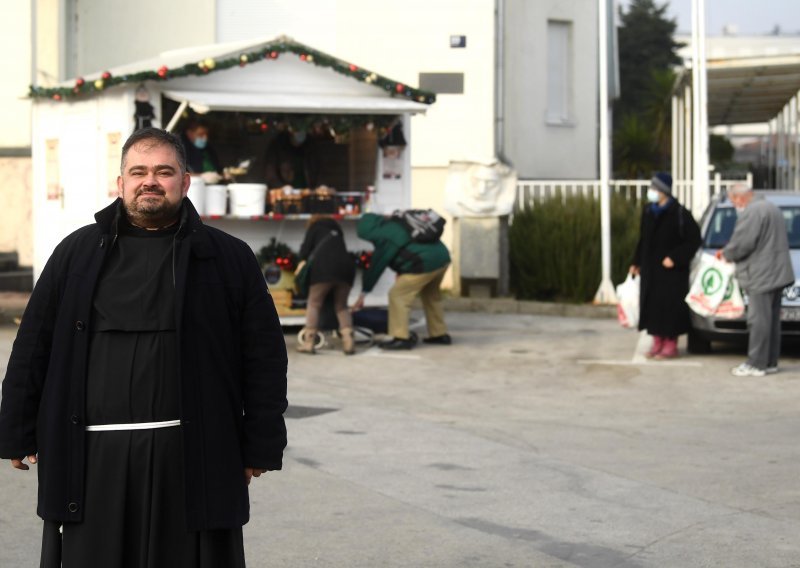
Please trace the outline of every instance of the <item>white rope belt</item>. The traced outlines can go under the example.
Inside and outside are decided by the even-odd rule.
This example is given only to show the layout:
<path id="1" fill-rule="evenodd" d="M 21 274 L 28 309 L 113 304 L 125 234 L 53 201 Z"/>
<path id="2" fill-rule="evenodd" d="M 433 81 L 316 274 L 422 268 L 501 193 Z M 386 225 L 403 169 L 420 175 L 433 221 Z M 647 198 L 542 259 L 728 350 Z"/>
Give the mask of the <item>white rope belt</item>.
<path id="1" fill-rule="evenodd" d="M 180 426 L 181 422 L 178 418 L 177 420 L 172 420 L 156 422 L 123 423 L 117 424 L 107 424 L 86 426 L 86 431 L 113 431 L 134 430 L 153 429 Z"/>

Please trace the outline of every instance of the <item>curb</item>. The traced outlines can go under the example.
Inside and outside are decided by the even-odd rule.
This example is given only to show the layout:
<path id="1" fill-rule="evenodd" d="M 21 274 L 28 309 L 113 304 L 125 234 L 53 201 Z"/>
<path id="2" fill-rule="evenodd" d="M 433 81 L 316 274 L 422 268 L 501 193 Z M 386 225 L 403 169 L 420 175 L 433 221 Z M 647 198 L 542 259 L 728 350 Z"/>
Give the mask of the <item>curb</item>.
<path id="1" fill-rule="evenodd" d="M 540 315 L 562 317 L 574 317 L 598 319 L 613 319 L 617 317 L 616 307 L 612 305 L 574 304 L 516 300 L 512 298 L 461 298 L 450 297 L 442 299 L 445 311 L 496 314 Z M 0 324 L 15 324 L 22 315 L 31 293 L 19 292 L 0 292 Z M 420 300 L 415 300 L 414 307 L 421 308 Z"/>
<path id="2" fill-rule="evenodd" d="M 477 312 L 495 314 L 541 315 L 563 317 L 574 317 L 600 319 L 616 319 L 617 315 L 616 306 L 610 305 L 574 304 L 516 300 L 511 298 L 444 298 L 443 303 L 445 311 L 460 312 Z"/>

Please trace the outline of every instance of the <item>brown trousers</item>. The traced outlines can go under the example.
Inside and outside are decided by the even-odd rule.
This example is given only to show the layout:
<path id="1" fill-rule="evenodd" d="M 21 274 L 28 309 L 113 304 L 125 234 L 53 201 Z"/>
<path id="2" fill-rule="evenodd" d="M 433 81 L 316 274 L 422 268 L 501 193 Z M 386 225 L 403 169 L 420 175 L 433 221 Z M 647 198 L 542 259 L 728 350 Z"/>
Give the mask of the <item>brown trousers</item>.
<path id="1" fill-rule="evenodd" d="M 408 339 L 410 335 L 409 330 L 409 316 L 414 298 L 419 295 L 422 303 L 426 319 L 429 337 L 434 337 L 444 335 L 448 333 L 444 318 L 444 313 L 441 300 L 440 286 L 448 266 L 430 272 L 419 274 L 405 274 L 399 275 L 389 294 L 388 333 L 395 338 Z"/>
<path id="2" fill-rule="evenodd" d="M 342 282 L 324 282 L 310 285 L 307 302 L 306 315 L 306 328 L 318 330 L 320 314 L 324 301 L 328 294 L 333 290 L 334 307 L 339 325 L 339 330 L 352 327 L 352 319 L 347 302 L 351 287 L 349 284 Z"/>

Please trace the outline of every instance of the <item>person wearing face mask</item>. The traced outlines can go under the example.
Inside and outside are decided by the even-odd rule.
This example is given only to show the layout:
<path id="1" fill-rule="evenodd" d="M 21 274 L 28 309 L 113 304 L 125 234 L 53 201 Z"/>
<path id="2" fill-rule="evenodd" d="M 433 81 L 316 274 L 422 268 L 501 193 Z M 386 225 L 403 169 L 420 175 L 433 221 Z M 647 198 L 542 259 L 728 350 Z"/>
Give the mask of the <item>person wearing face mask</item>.
<path id="1" fill-rule="evenodd" d="M 737 219 L 731 239 L 725 247 L 716 253 L 717 258 L 736 263 L 736 275 L 740 285 L 748 293 L 747 323 L 749 334 L 747 360 L 730 371 L 735 376 L 753 376 L 758 377 L 777 372 L 781 340 L 781 329 L 780 314 L 782 289 L 796 281 L 791 261 L 785 220 L 779 208 L 765 199 L 755 196 L 751 188 L 743 183 L 732 185 L 728 192 L 728 197 L 737 210 Z"/>
<path id="2" fill-rule="evenodd" d="M 684 299 L 689 289 L 690 263 L 701 243 L 700 229 L 691 214 L 672 196 L 672 177 L 667 173 L 659 172 L 652 178 L 650 187 L 647 192 L 647 203 L 642 213 L 639 239 L 630 270 L 632 274 L 641 276 L 639 330 L 646 330 L 653 338 L 651 349 L 646 354 L 647 358 L 668 359 L 678 357 L 677 338 L 689 330 L 690 322 L 689 309 Z"/>
<path id="3" fill-rule="evenodd" d="M 204 122 L 193 120 L 188 123 L 181 137 L 186 151 L 188 172 L 192 175 L 199 175 L 208 184 L 218 183 L 222 178 L 220 164 L 213 146 L 209 145 L 209 128 Z"/>
<path id="4" fill-rule="evenodd" d="M 315 188 L 324 181 L 320 179 L 320 158 L 317 146 L 317 136 L 313 127 L 310 137 L 304 128 L 300 127 L 293 128 L 289 127 L 279 132 L 269 144 L 265 158 L 265 177 L 269 188 L 280 188 L 288 185 L 294 188 L 309 189 Z"/>

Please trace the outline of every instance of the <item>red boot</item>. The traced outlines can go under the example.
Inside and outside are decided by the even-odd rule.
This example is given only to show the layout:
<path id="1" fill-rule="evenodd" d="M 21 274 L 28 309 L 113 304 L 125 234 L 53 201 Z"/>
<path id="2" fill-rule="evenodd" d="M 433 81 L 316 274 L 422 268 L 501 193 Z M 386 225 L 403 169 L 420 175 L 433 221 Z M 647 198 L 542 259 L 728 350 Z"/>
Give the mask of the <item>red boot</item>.
<path id="1" fill-rule="evenodd" d="M 677 337 L 669 337 L 663 339 L 662 350 L 654 357 L 659 360 L 676 358 L 680 355 L 678 354 L 677 341 Z"/>
<path id="2" fill-rule="evenodd" d="M 663 347 L 664 341 L 663 337 L 654 335 L 651 349 L 645 354 L 645 358 L 653 358 L 657 356 L 661 351 Z"/>

